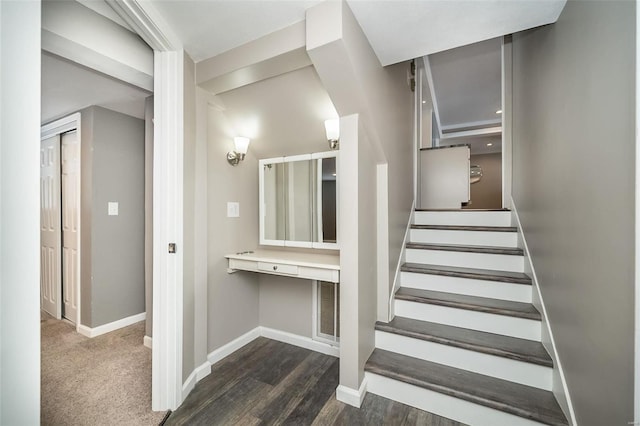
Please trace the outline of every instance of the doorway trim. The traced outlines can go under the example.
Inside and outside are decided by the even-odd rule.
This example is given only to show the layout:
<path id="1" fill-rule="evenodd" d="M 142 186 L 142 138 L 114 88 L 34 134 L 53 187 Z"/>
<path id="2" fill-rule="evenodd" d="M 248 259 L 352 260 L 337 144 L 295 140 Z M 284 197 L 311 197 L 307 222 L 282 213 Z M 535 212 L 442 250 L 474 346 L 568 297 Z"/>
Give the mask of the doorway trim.
<path id="1" fill-rule="evenodd" d="M 82 114 L 78 112 L 54 121 L 45 125 L 41 126 L 40 137 L 41 141 L 47 138 L 55 136 L 60 136 L 64 133 L 75 130 L 77 133 L 78 142 L 81 152 L 82 150 L 81 115 Z M 81 304 L 81 279 L 79 278 L 76 282 L 77 303 L 78 307 L 75 320 L 76 332 L 80 332 Z M 82 254 L 82 225 L 81 214 L 78 214 L 78 252 Z M 81 277 L 81 262 L 77 263 L 77 277 Z M 81 208 L 81 201 L 78 206 L 79 211 Z M 62 293 L 57 296 L 62 297 Z M 80 162 L 80 168 L 82 167 Z"/>
<path id="2" fill-rule="evenodd" d="M 157 411 L 177 408 L 183 401 L 182 383 L 183 331 L 183 157 L 184 135 L 183 127 L 184 71 L 184 52 L 182 43 L 151 3 L 137 0 L 114 0 L 107 3 L 154 51 L 154 118 L 153 201 L 153 286 L 152 389 L 152 410 Z M 173 253 L 168 252 L 169 243 L 175 243 L 178 249 Z"/>

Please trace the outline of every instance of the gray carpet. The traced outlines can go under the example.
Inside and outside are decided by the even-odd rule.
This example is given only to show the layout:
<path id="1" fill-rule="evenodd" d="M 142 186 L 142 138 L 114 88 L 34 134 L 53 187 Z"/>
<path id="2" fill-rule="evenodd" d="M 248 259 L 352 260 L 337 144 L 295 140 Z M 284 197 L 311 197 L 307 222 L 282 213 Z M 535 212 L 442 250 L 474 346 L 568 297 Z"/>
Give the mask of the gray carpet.
<path id="1" fill-rule="evenodd" d="M 143 346 L 144 326 L 143 322 L 91 339 L 85 337 L 75 332 L 75 326 L 43 314 L 41 318 L 42 345 L 41 392 L 41 425 L 158 425 L 166 413 L 151 411 L 151 350 Z"/>

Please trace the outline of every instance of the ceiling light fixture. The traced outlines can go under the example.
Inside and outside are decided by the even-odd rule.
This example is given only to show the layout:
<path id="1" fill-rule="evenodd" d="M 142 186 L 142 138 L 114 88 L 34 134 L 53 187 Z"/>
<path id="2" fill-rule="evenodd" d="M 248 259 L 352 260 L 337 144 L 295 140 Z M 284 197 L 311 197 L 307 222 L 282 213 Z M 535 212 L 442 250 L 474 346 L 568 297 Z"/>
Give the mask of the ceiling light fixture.
<path id="1" fill-rule="evenodd" d="M 487 143 L 486 146 L 488 147 L 490 147 L 494 144 L 492 143 Z"/>
<path id="2" fill-rule="evenodd" d="M 496 114 L 502 114 L 502 110 L 500 109 L 496 111 Z"/>
<path id="3" fill-rule="evenodd" d="M 421 102 L 424 104 L 426 104 L 426 101 L 424 100 Z"/>

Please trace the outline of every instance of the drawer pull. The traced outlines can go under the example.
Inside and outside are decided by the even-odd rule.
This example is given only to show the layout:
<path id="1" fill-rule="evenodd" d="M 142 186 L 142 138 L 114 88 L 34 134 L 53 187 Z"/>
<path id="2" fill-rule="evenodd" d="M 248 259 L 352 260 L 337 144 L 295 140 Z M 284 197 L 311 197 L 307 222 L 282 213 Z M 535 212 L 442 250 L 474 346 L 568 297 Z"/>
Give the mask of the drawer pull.
<path id="1" fill-rule="evenodd" d="M 273 267 L 274 272 L 275 271 L 279 268 L 275 265 Z"/>

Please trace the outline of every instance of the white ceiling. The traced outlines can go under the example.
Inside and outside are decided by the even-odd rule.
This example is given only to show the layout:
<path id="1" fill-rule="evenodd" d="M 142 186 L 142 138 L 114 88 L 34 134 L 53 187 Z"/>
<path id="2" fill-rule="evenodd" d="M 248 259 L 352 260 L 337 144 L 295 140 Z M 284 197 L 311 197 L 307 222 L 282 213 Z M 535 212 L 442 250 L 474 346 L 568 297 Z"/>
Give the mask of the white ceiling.
<path id="1" fill-rule="evenodd" d="M 395 0 L 387 1 L 365 0 L 347 0 L 375 52 L 383 65 L 387 65 L 524 30 L 556 21 L 565 5 L 566 0 L 443 0 Z"/>
<path id="2" fill-rule="evenodd" d="M 501 37 L 490 40 L 430 55 L 428 59 L 430 66 L 440 123 L 444 131 L 447 126 L 468 126 L 485 122 L 498 121 L 495 125 L 499 125 L 500 115 L 495 114 L 501 107 Z"/>
<path id="3" fill-rule="evenodd" d="M 465 1 L 439 0 L 347 0 L 383 66 L 402 61 L 556 21 L 567 0 L 487 0 Z M 185 0 L 156 0 L 154 5 L 182 40 L 187 51 L 196 62 L 211 57 L 305 19 L 306 9 L 319 3 L 319 0 Z M 90 105 L 99 105 L 138 117 L 142 115 L 142 100 L 148 93 L 49 56 L 43 58 L 43 121 L 49 120 Z M 79 0 L 82 4 L 117 22 L 121 20 L 103 5 L 104 1 Z"/>
<path id="4" fill-rule="evenodd" d="M 382 64 L 387 65 L 546 24 L 556 21 L 567 0 L 487 0 L 465 1 L 439 0 L 347 0 Z M 182 40 L 187 51 L 196 62 L 206 59 L 305 19 L 306 9 L 321 2 L 316 0 L 217 0 L 205 1 L 161 0 L 153 4 Z"/>
<path id="5" fill-rule="evenodd" d="M 49 54 L 42 52 L 42 74 L 41 121 L 45 123 L 72 113 L 89 106 L 96 105 L 139 118 L 144 118 L 144 100 L 151 94 L 141 89 L 128 85 L 104 75 L 95 72 Z"/>
<path id="6" fill-rule="evenodd" d="M 163 0 L 154 2 L 154 5 L 182 41 L 187 51 L 195 62 L 207 59 L 305 19 L 305 9 L 322 2 L 318 0 L 247 0 L 232 1 L 228 0 L 198 1 Z"/>

